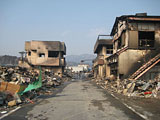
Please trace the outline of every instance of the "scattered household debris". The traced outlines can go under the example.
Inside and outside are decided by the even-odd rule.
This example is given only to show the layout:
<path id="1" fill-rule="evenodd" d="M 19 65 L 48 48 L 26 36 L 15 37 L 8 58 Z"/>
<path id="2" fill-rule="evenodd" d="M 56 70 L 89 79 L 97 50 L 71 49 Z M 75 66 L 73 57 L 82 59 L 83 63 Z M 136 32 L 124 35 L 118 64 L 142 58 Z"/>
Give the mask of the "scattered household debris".
<path id="1" fill-rule="evenodd" d="M 59 77 L 58 75 L 54 75 L 53 71 L 44 69 L 45 70 L 37 69 L 29 69 L 18 67 L 2 67 L 0 66 L 0 108 L 1 114 L 5 114 L 5 112 L 2 112 L 7 108 L 20 105 L 24 103 L 34 103 L 34 99 L 35 99 L 40 95 L 48 95 L 52 94 L 55 88 L 60 85 L 64 82 L 69 80 L 70 78 L 67 76 L 63 75 L 63 77 Z"/>
<path id="2" fill-rule="evenodd" d="M 7 113 L 7 111 L 2 111 L 1 114 L 3 114 Z"/>
<path id="3" fill-rule="evenodd" d="M 155 80 L 146 81 L 142 80 L 136 80 L 132 79 L 134 80 L 129 79 L 119 80 L 112 80 L 108 79 L 102 80 L 103 79 L 99 80 L 95 80 L 97 84 L 103 86 L 103 88 L 104 88 L 112 92 L 115 92 L 123 94 L 130 97 L 130 96 L 139 97 L 147 97 L 145 98 L 151 97 L 160 98 L 160 78 L 156 78 Z"/>

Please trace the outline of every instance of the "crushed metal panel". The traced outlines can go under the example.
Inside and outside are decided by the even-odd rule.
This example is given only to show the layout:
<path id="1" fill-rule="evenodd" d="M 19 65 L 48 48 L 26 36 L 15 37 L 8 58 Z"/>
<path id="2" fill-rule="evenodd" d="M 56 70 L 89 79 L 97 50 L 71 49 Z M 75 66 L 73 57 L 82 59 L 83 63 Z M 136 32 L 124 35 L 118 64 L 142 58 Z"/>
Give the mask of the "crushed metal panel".
<path id="1" fill-rule="evenodd" d="M 13 94 L 18 92 L 20 88 L 20 85 L 19 85 L 8 83 L 6 91 L 10 93 L 14 93 Z"/>
<path id="2" fill-rule="evenodd" d="M 6 90 L 8 82 L 1 82 L 0 87 L 0 91 L 2 91 L 2 92 Z"/>
<path id="3" fill-rule="evenodd" d="M 5 91 L 10 93 L 13 94 L 23 91 L 26 87 L 26 85 L 18 85 L 6 82 L 1 82 L 0 89 L 0 91 L 4 92 Z"/>

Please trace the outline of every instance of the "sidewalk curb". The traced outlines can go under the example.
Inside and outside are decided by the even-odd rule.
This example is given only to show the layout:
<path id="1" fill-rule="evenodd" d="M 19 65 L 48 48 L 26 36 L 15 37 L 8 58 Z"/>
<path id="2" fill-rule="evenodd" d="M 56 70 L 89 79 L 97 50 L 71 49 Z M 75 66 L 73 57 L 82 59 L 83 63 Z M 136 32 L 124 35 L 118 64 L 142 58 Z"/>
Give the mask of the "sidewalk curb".
<path id="1" fill-rule="evenodd" d="M 6 117 L 16 111 L 21 108 L 20 106 L 10 111 L 6 114 L 5 114 L 0 117 L 0 120 Z"/>

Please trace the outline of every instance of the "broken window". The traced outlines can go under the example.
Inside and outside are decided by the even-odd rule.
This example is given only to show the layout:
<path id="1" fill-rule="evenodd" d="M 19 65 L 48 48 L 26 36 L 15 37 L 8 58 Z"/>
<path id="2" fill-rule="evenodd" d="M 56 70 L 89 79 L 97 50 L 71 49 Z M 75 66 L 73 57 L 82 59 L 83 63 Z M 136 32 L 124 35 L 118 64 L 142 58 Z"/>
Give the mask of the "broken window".
<path id="1" fill-rule="evenodd" d="M 122 44 L 122 40 L 120 36 L 118 39 L 118 49 L 120 49 Z"/>
<path id="2" fill-rule="evenodd" d="M 123 32 L 121 36 L 121 42 L 122 40 L 121 47 L 123 47 L 125 46 L 125 32 Z"/>
<path id="3" fill-rule="evenodd" d="M 45 54 L 43 53 L 39 53 L 39 57 L 45 57 Z"/>
<path id="4" fill-rule="evenodd" d="M 37 52 L 37 50 L 32 50 L 33 52 Z"/>
<path id="5" fill-rule="evenodd" d="M 58 51 L 48 51 L 48 57 L 58 57 L 59 53 Z"/>
<path id="6" fill-rule="evenodd" d="M 119 74 L 119 78 L 122 79 L 124 75 L 125 74 Z"/>
<path id="7" fill-rule="evenodd" d="M 29 56 L 31 56 L 31 52 L 29 50 L 28 55 Z"/>
<path id="8" fill-rule="evenodd" d="M 142 48 L 150 48 L 154 47 L 154 43 L 155 37 L 154 38 L 155 33 L 150 31 L 149 32 L 147 31 L 140 31 L 138 32 L 139 40 L 139 47 Z"/>
<path id="9" fill-rule="evenodd" d="M 113 45 L 108 45 L 106 48 L 106 54 L 113 54 Z"/>

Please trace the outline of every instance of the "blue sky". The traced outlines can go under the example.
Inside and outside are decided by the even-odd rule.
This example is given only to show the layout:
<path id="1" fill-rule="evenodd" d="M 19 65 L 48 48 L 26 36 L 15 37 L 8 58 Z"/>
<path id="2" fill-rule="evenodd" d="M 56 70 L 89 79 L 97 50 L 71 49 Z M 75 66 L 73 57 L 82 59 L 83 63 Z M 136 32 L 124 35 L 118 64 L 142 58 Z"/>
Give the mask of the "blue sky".
<path id="1" fill-rule="evenodd" d="M 93 48 L 97 38 L 97 34 L 110 34 L 112 27 L 117 16 L 134 14 L 140 12 L 146 12 L 150 15 L 160 15 L 160 0 L 0 0 L 0 55 L 19 55 L 18 51 L 19 52 L 24 50 L 24 45 L 25 41 L 36 40 L 58 41 L 62 41 L 66 43 L 67 49 L 67 54 L 70 55 L 82 54 L 86 53 L 93 54 Z"/>

